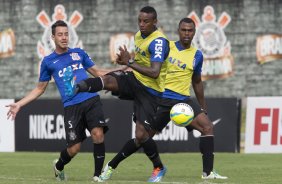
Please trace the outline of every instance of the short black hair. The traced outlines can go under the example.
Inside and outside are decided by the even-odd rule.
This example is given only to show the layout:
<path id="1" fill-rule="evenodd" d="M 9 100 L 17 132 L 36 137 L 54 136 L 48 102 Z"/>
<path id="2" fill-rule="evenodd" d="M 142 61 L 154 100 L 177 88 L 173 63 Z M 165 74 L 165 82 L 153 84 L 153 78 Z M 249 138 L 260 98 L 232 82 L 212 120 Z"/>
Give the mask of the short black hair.
<path id="1" fill-rule="evenodd" d="M 181 19 L 179 23 L 179 28 L 182 22 L 189 23 L 193 23 L 193 24 L 195 28 L 195 22 L 190 18 L 184 17 L 186 18 Z"/>
<path id="2" fill-rule="evenodd" d="M 157 19 L 157 13 L 155 9 L 156 8 L 154 8 L 150 6 L 147 6 L 143 7 L 140 11 L 140 12 L 149 13 L 153 14 L 153 19 Z"/>
<path id="3" fill-rule="evenodd" d="M 64 27 L 68 27 L 68 26 L 65 22 L 61 20 L 57 20 L 51 27 L 52 33 L 52 35 L 55 35 L 55 31 L 56 27 L 60 26 Z"/>

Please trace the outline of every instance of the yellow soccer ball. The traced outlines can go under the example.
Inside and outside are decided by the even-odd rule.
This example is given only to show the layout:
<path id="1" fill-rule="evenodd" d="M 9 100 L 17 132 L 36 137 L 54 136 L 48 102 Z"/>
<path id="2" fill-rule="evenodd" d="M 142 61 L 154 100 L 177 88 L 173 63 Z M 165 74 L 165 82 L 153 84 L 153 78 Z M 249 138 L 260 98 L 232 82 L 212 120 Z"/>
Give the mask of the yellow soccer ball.
<path id="1" fill-rule="evenodd" d="M 191 106 L 185 103 L 178 103 L 173 106 L 170 112 L 170 118 L 173 123 L 178 126 L 183 127 L 184 127 L 190 124 L 192 121 L 194 117 L 194 112 Z"/>

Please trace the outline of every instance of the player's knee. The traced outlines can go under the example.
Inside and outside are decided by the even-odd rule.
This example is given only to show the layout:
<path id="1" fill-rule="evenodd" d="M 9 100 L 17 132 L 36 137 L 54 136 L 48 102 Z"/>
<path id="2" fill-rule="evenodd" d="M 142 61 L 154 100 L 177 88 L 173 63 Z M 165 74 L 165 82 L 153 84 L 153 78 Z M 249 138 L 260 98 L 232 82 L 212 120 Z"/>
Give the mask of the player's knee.
<path id="1" fill-rule="evenodd" d="M 140 131 L 137 131 L 135 134 L 135 139 L 136 143 L 140 144 L 146 141 L 149 137 L 144 135 L 144 133 Z"/>
<path id="2" fill-rule="evenodd" d="M 116 85 L 117 87 L 117 81 L 115 77 L 111 75 L 107 74 L 108 75 L 105 75 L 101 77 L 103 81 L 104 85 L 104 89 L 108 90 L 112 90 L 112 87 L 113 89 Z"/>
<path id="3" fill-rule="evenodd" d="M 202 135 L 213 135 L 213 125 L 210 121 L 210 123 L 206 123 L 203 128 Z"/>
<path id="4" fill-rule="evenodd" d="M 103 141 L 104 143 L 104 135 L 103 128 L 101 127 L 95 127 L 97 128 L 93 128 L 91 131 L 91 135 L 93 143 L 98 144 L 102 143 Z"/>

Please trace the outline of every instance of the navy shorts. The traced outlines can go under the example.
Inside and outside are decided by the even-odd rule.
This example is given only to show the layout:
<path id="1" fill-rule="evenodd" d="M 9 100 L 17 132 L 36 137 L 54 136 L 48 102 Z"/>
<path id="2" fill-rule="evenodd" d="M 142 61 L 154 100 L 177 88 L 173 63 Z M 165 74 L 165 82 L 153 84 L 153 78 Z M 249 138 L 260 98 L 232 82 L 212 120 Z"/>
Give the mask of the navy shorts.
<path id="1" fill-rule="evenodd" d="M 107 121 L 106 123 L 105 121 L 104 114 L 102 108 L 102 104 L 99 96 L 95 96 L 81 103 L 65 107 L 64 110 L 64 121 L 66 136 L 67 146 L 69 147 L 86 139 L 86 134 L 85 130 L 87 129 L 90 133 L 93 128 L 98 127 L 103 127 L 104 129 L 104 134 L 108 129 Z"/>
<path id="2" fill-rule="evenodd" d="M 119 90 L 111 93 L 116 96 L 117 96 L 121 99 L 126 100 L 133 100 L 134 110 L 133 109 L 134 115 L 134 120 L 137 120 L 141 122 L 147 130 L 150 129 L 155 129 L 156 125 L 154 119 L 158 104 L 158 97 L 148 92 L 146 87 L 139 81 L 137 80 L 132 72 L 116 71 L 117 72 L 113 72 L 106 74 L 112 76 L 116 78 L 118 85 Z"/>

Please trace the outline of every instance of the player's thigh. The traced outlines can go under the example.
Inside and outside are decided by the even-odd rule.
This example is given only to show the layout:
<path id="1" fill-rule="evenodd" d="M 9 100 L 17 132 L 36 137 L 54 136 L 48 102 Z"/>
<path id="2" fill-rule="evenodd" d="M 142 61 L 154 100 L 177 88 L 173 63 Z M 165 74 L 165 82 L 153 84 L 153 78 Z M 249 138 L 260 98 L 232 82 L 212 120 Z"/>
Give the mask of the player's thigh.
<path id="1" fill-rule="evenodd" d="M 194 119 L 190 125 L 191 126 L 195 129 L 201 132 L 203 136 L 204 135 L 213 135 L 213 125 L 211 121 L 209 119 L 207 115 L 203 112 L 199 114 L 198 114 L 195 119 Z"/>
<path id="2" fill-rule="evenodd" d="M 98 139 L 103 138 L 103 133 L 107 131 L 108 129 L 108 125 L 106 121 L 105 122 L 104 113 L 102 108 L 102 104 L 99 96 L 95 96 L 87 101 L 84 105 L 84 116 L 83 121 L 84 119 L 84 124 L 86 124 L 86 128 L 87 128 L 90 133 L 91 131 L 91 137 L 92 135 Z"/>
<path id="3" fill-rule="evenodd" d="M 83 141 L 86 137 L 85 129 L 86 127 L 82 119 L 83 119 L 82 114 L 83 110 L 80 105 L 74 105 L 64 108 L 64 121 L 66 136 L 67 146 L 70 147 L 73 145 Z"/>
<path id="4" fill-rule="evenodd" d="M 159 106 L 158 105 L 157 110 L 153 118 L 153 124 L 154 128 L 156 131 L 157 132 L 161 132 L 167 125 L 170 121 L 170 114 L 171 106 Z"/>
<path id="5" fill-rule="evenodd" d="M 129 100 L 133 100 L 135 96 L 135 80 L 133 76 L 132 72 L 116 71 L 112 72 L 111 72 L 105 75 L 105 77 L 107 76 L 108 83 L 114 83 L 114 86 L 110 87 L 112 88 L 107 88 L 110 86 L 107 86 L 106 90 L 110 90 L 114 96 L 118 96 L 121 99 Z"/>

